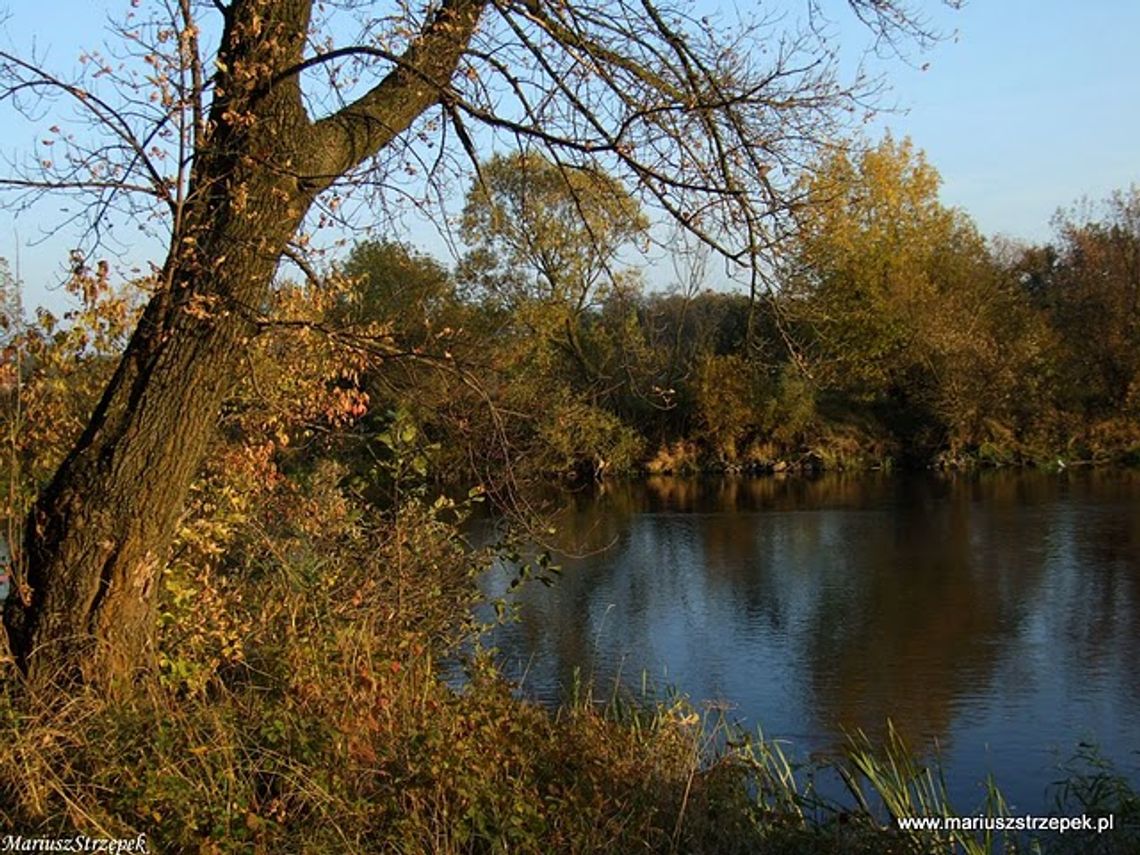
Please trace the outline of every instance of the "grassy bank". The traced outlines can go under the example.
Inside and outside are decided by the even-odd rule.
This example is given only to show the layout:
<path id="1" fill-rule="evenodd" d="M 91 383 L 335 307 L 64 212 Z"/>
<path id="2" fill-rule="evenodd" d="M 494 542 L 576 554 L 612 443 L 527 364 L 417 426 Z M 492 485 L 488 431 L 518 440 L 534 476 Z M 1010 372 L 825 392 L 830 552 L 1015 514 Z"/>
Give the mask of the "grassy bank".
<path id="1" fill-rule="evenodd" d="M 491 673 L 478 673 L 460 695 L 441 685 L 428 658 L 392 660 L 373 672 L 332 670 L 322 690 L 337 689 L 339 697 L 317 697 L 269 684 L 189 699 L 158 687 L 118 703 L 85 695 L 46 705 L 9 687 L 0 703 L 4 746 L 0 759 L 0 801 L 5 832 L 34 836 L 148 837 L 153 852 L 747 852 L 751 853 L 1074 852 L 1135 852 L 1140 844 L 1140 802 L 1111 771 L 1087 756 L 1058 793 L 1057 815 L 1115 815 L 1116 831 L 1105 835 L 1040 836 L 1020 842 L 997 835 L 904 833 L 895 830 L 893 816 L 954 816 L 937 776 L 896 740 L 875 748 L 854 739 L 845 757 L 834 761 L 854 795 L 843 808 L 800 788 L 779 746 L 762 740 L 729 739 L 682 702 L 637 710 L 619 705 L 596 706 L 587 699 L 554 715 L 518 699 Z M 981 812 L 996 817 L 1008 810 L 995 786 Z"/>
<path id="2" fill-rule="evenodd" d="M 837 471 L 891 471 L 897 469 L 972 470 L 1010 468 L 1025 468 L 1055 471 L 1073 467 L 1134 467 L 1140 464 L 1140 447 L 1135 436 L 1081 438 L 1054 444 L 1024 444 L 1011 440 L 936 450 L 909 448 L 867 433 L 824 431 L 807 443 L 795 445 L 754 440 L 740 447 L 719 448 L 699 440 L 680 440 L 660 445 L 653 454 L 632 466 L 628 475 L 663 475 L 740 474 L 748 475 L 803 474 Z"/>

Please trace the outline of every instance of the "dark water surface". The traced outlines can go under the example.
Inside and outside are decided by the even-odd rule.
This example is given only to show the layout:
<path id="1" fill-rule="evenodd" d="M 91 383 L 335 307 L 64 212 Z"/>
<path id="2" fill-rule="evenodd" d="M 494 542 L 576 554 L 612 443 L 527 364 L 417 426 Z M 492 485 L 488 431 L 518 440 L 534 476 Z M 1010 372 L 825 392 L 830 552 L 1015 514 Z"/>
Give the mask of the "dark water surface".
<path id="1" fill-rule="evenodd" d="M 697 704 L 726 704 L 731 718 L 770 737 L 789 740 L 795 756 L 835 749 L 853 727 L 881 738 L 888 716 L 915 748 L 939 745 L 952 797 L 959 810 L 971 810 L 982 800 L 981 780 L 991 771 L 1015 809 L 1036 810 L 1047 806 L 1046 788 L 1080 739 L 1093 742 L 1137 785 L 1140 775 L 1140 472 L 1069 472 L 1060 474 L 1018 473 L 695 480 L 667 479 L 607 484 L 600 492 L 569 496 L 557 520 L 560 544 L 586 556 L 560 560 L 564 573 L 551 588 L 529 583 L 519 594 L 521 621 L 492 633 L 506 670 L 529 696 L 554 705 L 568 697 L 576 668 L 603 688 L 617 681 L 640 688 L 643 671 L 657 687 L 673 686 Z M 512 572 L 502 566 L 483 580 L 488 594 L 501 595 Z"/>

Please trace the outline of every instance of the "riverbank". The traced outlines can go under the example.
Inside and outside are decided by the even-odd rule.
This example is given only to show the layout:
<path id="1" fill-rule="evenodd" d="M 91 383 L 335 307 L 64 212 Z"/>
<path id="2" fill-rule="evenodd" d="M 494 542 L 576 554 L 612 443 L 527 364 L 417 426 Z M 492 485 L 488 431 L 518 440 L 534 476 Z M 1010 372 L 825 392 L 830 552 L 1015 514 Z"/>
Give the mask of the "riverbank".
<path id="1" fill-rule="evenodd" d="M 986 444 L 970 448 L 915 454 L 888 443 L 867 440 L 863 442 L 848 440 L 827 441 L 796 448 L 779 447 L 768 443 L 754 443 L 738 454 L 734 451 L 726 455 L 699 442 L 680 440 L 660 446 L 653 456 L 643 459 L 624 474 L 635 476 L 749 475 L 816 474 L 825 472 L 918 471 L 924 470 L 965 471 L 1008 468 L 1059 471 L 1071 468 L 1140 466 L 1140 444 L 1129 441 L 1106 446 L 1075 442 L 1046 449 Z"/>
<path id="2" fill-rule="evenodd" d="M 901 832 L 894 821 L 901 816 L 1001 816 L 1015 813 L 996 783 L 978 780 L 979 799 L 951 803 L 938 766 L 928 764 L 894 726 L 872 741 L 855 735 L 839 753 L 799 766 L 800 747 L 732 727 L 714 705 L 575 685 L 575 691 L 553 709 L 525 699 L 478 651 L 468 660 L 465 687 L 456 692 L 441 677 L 443 658 L 478 640 L 483 628 L 470 622 L 475 585 L 494 553 L 473 553 L 461 542 L 447 502 L 412 499 L 381 526 L 325 503 L 320 526 L 279 535 L 271 550 L 258 547 L 249 528 L 232 549 L 249 564 L 233 575 L 173 565 L 161 619 L 158 666 L 124 694 L 108 698 L 83 689 L 29 693 L 9 667 L 0 694 L 0 828 L 27 837 L 134 838 L 144 833 L 153 852 L 664 853 L 944 853 L 954 841 L 967 853 L 1010 851 L 998 837 Z M 1057 773 L 1048 813 L 1114 818 L 1114 831 L 1097 837 L 1039 833 L 1040 852 L 1132 853 L 1140 846 L 1140 801 L 1123 776 L 1093 750 L 1083 746 Z M 808 785 L 828 774 L 845 782 L 845 796 L 835 799 Z M 844 499 L 865 508 L 864 496 Z"/>
<path id="3" fill-rule="evenodd" d="M 784 746 L 740 734 L 679 701 L 645 707 L 615 699 L 601 705 L 588 695 L 553 715 L 514 696 L 504 682 L 478 666 L 466 691 L 456 695 L 436 680 L 430 657 L 387 659 L 376 669 L 334 667 L 319 686 L 305 689 L 273 682 L 192 699 L 157 688 L 120 703 L 82 694 L 50 707 L 9 686 L 0 697 L 0 811 L 6 833 L 41 838 L 134 838 L 145 834 L 151 852 L 552 852 L 821 853 L 848 855 L 958 851 L 971 853 L 1008 852 L 1014 840 L 1026 851 L 1132 853 L 1140 843 L 1140 800 L 1092 750 L 1072 759 L 1069 777 L 1057 787 L 1053 816 L 1113 817 L 1113 832 L 1023 835 L 899 831 L 897 817 L 1013 816 L 993 782 L 982 805 L 953 806 L 946 799 L 937 768 L 928 767 L 896 739 L 875 748 L 855 737 L 844 755 L 826 766 L 847 781 L 851 797 L 842 804 L 821 799 L 787 760 Z"/>

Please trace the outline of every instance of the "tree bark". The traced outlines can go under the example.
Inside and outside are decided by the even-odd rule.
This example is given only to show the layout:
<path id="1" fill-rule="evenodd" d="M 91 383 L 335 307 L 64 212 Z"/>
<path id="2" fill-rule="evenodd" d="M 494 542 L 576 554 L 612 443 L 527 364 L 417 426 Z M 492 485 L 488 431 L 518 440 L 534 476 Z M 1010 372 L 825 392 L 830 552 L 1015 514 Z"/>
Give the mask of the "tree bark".
<path id="1" fill-rule="evenodd" d="M 177 219 L 161 286 L 152 299 L 84 433 L 32 509 L 26 529 L 27 592 L 10 600 L 4 616 L 13 653 L 33 684 L 82 682 L 102 686 L 122 685 L 151 664 L 159 581 L 184 499 L 206 451 L 221 404 L 232 386 L 242 356 L 255 329 L 251 317 L 265 299 L 281 256 L 317 195 L 336 179 L 385 146 L 441 96 L 473 31 L 486 0 L 446 0 L 397 64 L 370 92 L 332 116 L 313 123 L 304 109 L 298 78 L 313 0 L 235 0 L 228 8 L 219 56 L 217 86 L 205 137 L 198 142 L 187 202 Z"/>

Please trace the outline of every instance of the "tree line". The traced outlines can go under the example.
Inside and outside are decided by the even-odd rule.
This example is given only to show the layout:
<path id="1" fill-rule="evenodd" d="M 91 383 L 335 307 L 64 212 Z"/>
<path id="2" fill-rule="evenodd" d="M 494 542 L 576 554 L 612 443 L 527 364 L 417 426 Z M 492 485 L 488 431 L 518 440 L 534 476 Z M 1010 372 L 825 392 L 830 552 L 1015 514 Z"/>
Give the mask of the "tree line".
<path id="1" fill-rule="evenodd" d="M 299 459 L 334 453 L 364 486 L 396 422 L 418 436 L 417 467 L 452 480 L 503 486 L 504 481 L 554 477 L 578 480 L 640 472 L 754 471 L 898 466 L 1065 465 L 1135 460 L 1140 439 L 1137 382 L 1140 365 L 1140 193 L 1134 188 L 1057 212 L 1054 241 L 1039 246 L 983 237 L 966 214 L 940 204 L 938 173 L 911 143 L 887 137 L 870 149 L 834 152 L 805 179 L 797 229 L 780 258 L 771 292 L 756 300 L 738 290 L 706 288 L 709 256 L 694 244 L 678 252 L 666 287 L 627 262 L 629 245 L 645 237 L 650 220 L 611 177 L 588 170 L 565 171 L 535 153 L 497 156 L 483 166 L 467 197 L 461 228 L 469 248 L 453 269 L 399 241 L 366 240 L 312 281 L 279 285 L 266 308 L 260 358 L 246 360 L 242 391 L 224 410 L 236 414 L 243 396 L 262 395 L 280 452 Z M 6 333 L 9 357 L 23 354 L 22 468 L 30 491 L 45 483 L 88 416 L 137 316 L 143 287 L 114 290 L 103 272 L 78 266 L 70 284 L 83 306 L 61 320 L 42 310 L 31 327 Z M 282 381 L 291 392 L 269 394 Z"/>
<path id="2" fill-rule="evenodd" d="M 402 348 L 441 353 L 470 373 L 480 391 L 464 404 L 445 376 L 380 371 L 364 384 L 377 415 L 404 408 L 435 437 L 449 473 L 505 465 L 508 450 L 528 472 L 586 478 L 612 473 L 887 466 L 1060 465 L 1135 460 L 1140 443 L 1140 313 L 1140 192 L 1135 188 L 1057 212 L 1054 240 L 1042 246 L 984 237 L 967 214 L 939 202 L 939 174 L 910 142 L 887 137 L 871 148 L 831 153 L 803 181 L 797 228 L 781 252 L 770 291 L 755 299 L 736 290 L 704 287 L 706 257 L 697 249 L 677 255 L 674 281 L 649 283 L 644 272 L 623 262 L 623 249 L 646 235 L 647 221 L 634 201 L 602 174 L 564 171 L 534 154 L 503 156 L 488 162 L 468 195 L 462 227 L 470 249 L 452 271 L 400 243 L 377 241 L 358 244 L 340 270 L 356 290 L 355 320 L 394 319 L 393 338 Z M 481 415 L 481 400 L 502 415 L 496 426 Z"/>

